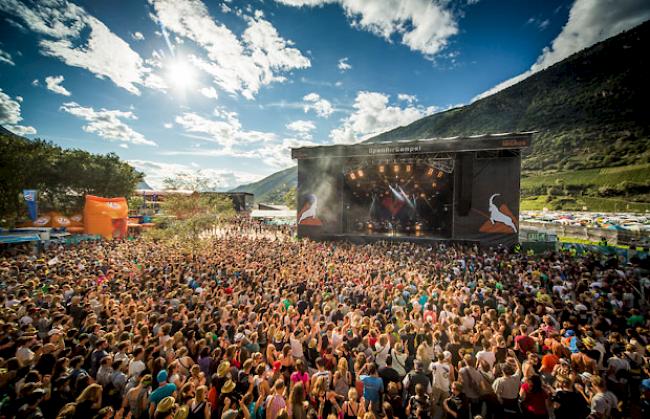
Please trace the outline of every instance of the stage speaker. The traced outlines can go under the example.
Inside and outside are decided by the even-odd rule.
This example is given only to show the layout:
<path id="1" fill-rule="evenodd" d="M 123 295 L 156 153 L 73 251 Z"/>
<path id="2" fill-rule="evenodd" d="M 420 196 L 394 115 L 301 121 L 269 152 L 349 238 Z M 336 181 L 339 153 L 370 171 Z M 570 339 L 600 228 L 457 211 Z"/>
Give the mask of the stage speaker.
<path id="1" fill-rule="evenodd" d="M 460 169 L 458 187 L 459 187 L 458 196 L 458 214 L 461 216 L 467 216 L 472 206 L 472 188 L 473 182 L 474 152 L 466 152 L 464 153 L 460 153 L 459 163 Z"/>

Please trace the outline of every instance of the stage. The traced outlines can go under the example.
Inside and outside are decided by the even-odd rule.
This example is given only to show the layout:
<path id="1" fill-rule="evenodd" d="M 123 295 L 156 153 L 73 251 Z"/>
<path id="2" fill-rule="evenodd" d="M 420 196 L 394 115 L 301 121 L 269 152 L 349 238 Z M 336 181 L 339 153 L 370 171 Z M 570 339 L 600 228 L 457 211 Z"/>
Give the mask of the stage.
<path id="1" fill-rule="evenodd" d="M 533 132 L 525 132 L 446 138 L 428 138 L 388 142 L 294 148 L 291 157 L 298 160 L 297 211 L 298 237 L 307 237 L 317 240 L 345 240 L 357 243 L 384 241 L 431 243 L 443 241 L 453 243 L 479 243 L 483 246 L 511 246 L 518 242 L 521 159 L 521 150 L 531 145 Z"/>

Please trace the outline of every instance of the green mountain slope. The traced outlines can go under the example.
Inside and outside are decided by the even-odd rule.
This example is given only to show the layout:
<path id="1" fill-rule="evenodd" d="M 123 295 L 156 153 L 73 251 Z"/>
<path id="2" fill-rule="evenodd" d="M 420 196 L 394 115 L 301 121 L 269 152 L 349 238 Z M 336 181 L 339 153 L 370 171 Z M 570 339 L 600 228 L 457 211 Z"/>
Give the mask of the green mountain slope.
<path id="1" fill-rule="evenodd" d="M 533 147 L 524 161 L 524 170 L 566 170 L 648 162 L 650 155 L 648 145 L 650 141 L 650 112 L 646 103 L 650 91 L 647 75 L 650 71 L 649 55 L 645 52 L 650 39 L 650 21 L 640 26 L 581 51 L 503 91 L 463 107 L 425 117 L 407 126 L 394 129 L 369 140 L 369 142 L 502 132 L 538 130 Z"/>
<path id="2" fill-rule="evenodd" d="M 559 197 L 579 195 L 650 202 L 650 129 L 650 109 L 645 102 L 650 95 L 650 83 L 646 82 L 650 70 L 650 58 L 646 51 L 650 38 L 650 20 L 634 28 L 577 53 L 558 63 L 498 93 L 468 105 L 425 117 L 406 126 L 394 129 L 367 140 L 371 142 L 534 130 L 539 131 L 530 150 L 526 151 L 523 162 L 524 176 L 522 183 L 524 197 L 531 198 L 542 196 Z M 604 173 L 591 168 L 623 167 L 634 164 L 634 178 L 616 187 L 605 185 L 596 178 Z M 261 181 L 265 196 L 270 196 L 290 182 L 287 177 L 279 176 L 277 185 L 271 182 L 285 170 Z M 580 185 L 565 185 L 563 179 L 575 178 L 581 179 Z M 559 176 L 544 176 L 534 183 L 530 179 L 558 172 Z M 548 199 L 551 208 L 553 199 Z"/>
<path id="3" fill-rule="evenodd" d="M 297 167 L 295 166 L 275 173 L 259 181 L 249 184 L 239 186 L 231 191 L 234 192 L 247 192 L 255 194 L 255 202 L 284 204 L 283 198 L 286 192 L 292 187 L 297 186 Z"/>

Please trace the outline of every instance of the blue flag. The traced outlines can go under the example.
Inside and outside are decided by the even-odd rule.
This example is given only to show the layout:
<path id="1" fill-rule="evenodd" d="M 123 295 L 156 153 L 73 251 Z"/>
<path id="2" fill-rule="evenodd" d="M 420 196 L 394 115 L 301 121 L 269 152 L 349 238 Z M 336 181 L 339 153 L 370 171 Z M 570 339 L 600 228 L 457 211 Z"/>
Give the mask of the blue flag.
<path id="1" fill-rule="evenodd" d="M 24 199 L 26 203 L 29 216 L 32 221 L 36 220 L 38 215 L 37 196 L 37 190 L 25 189 L 23 191 Z"/>

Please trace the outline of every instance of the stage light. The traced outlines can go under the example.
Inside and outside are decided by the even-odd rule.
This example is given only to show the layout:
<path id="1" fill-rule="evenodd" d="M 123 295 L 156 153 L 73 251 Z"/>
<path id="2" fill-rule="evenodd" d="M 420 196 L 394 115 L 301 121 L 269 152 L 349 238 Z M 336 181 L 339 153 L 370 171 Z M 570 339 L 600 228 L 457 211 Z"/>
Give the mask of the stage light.
<path id="1" fill-rule="evenodd" d="M 425 193 L 421 193 L 420 196 L 421 198 L 425 198 L 426 196 L 426 194 Z"/>
<path id="2" fill-rule="evenodd" d="M 406 165 L 406 172 L 410 173 L 412 168 L 410 164 L 408 165 Z"/>
<path id="3" fill-rule="evenodd" d="M 414 188 L 416 189 L 419 188 L 419 184 L 414 184 Z"/>
<path id="4" fill-rule="evenodd" d="M 437 174 L 437 178 L 439 178 L 439 179 L 443 177 L 444 176 L 444 172 L 440 171 L 439 170 Z"/>
<path id="5" fill-rule="evenodd" d="M 353 181 L 354 180 L 356 179 L 356 175 L 352 172 L 350 173 L 350 177 Z"/>
<path id="6" fill-rule="evenodd" d="M 380 165 L 379 168 L 379 173 L 384 173 L 385 171 L 385 167 L 384 165 Z"/>
<path id="7" fill-rule="evenodd" d="M 429 168 L 426 174 L 428 175 L 426 176 L 432 176 L 433 174 L 434 169 L 433 168 Z"/>
<path id="8" fill-rule="evenodd" d="M 359 177 L 363 177 L 364 175 L 364 173 L 362 169 L 359 169 L 357 173 Z"/>
<path id="9" fill-rule="evenodd" d="M 400 166 L 398 165 L 394 165 L 393 168 L 394 172 L 399 172 L 400 168 Z"/>
<path id="10" fill-rule="evenodd" d="M 432 188 L 436 189 L 435 188 L 437 187 L 437 183 L 435 182 L 432 183 Z"/>

